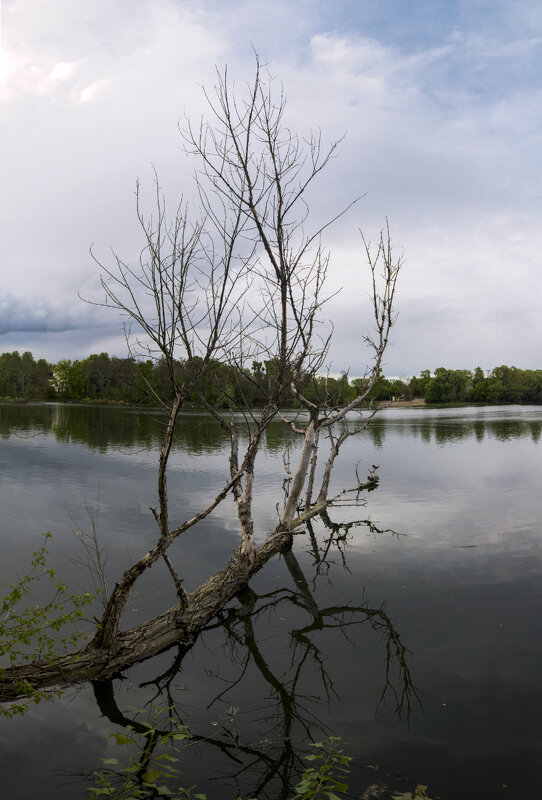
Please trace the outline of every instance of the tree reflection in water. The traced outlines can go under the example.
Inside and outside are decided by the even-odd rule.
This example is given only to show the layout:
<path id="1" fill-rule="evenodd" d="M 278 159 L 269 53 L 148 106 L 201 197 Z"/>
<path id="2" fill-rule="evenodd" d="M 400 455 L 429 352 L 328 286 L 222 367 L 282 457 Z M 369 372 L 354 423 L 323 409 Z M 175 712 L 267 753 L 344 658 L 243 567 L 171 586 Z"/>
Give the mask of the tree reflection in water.
<path id="1" fill-rule="evenodd" d="M 375 534 L 384 533 L 368 520 L 337 524 L 327 517 L 323 520 L 327 533 L 319 542 L 313 527 L 309 531 L 314 574 L 309 583 L 291 547 L 281 554 L 294 585 L 261 594 L 248 587 L 238 594 L 236 605 L 222 611 L 206 631 L 223 629 L 228 659 L 235 665 L 236 676 L 230 680 L 215 674 L 226 685 L 208 702 L 207 709 L 222 703 L 226 707 L 233 695 L 238 696 L 251 670 L 256 670 L 266 689 L 261 691 L 258 707 L 243 710 L 243 718 L 259 728 L 257 742 L 245 740 L 251 736 L 247 725 L 242 730 L 233 704 L 222 714 L 213 737 L 191 732 L 191 742 L 215 752 L 220 751 L 231 765 L 227 770 L 223 763 L 213 780 L 219 781 L 222 793 L 226 784 L 230 784 L 232 797 L 244 796 L 282 800 L 289 797 L 305 766 L 303 755 L 308 743 L 326 738 L 331 733 L 318 715 L 319 707 L 328 707 L 339 694 L 331 674 L 332 662 L 313 633 L 328 629 L 338 629 L 354 647 L 348 628 L 366 623 L 379 637 L 384 651 L 382 688 L 377 707 L 391 696 L 397 715 L 409 717 L 413 704 L 420 703 L 407 661 L 408 651 L 396 627 L 382 607 L 372 608 L 367 601 L 360 605 L 342 604 L 320 607 L 314 596 L 315 582 L 324 575 L 328 581 L 332 550 L 340 553 L 345 569 L 348 532 L 353 526 L 366 526 Z M 308 613 L 310 623 L 289 630 L 289 655 L 286 667 L 275 668 L 263 653 L 259 621 L 272 611 L 285 618 L 289 607 Z M 180 726 L 185 724 L 183 707 L 172 690 L 183 667 L 183 661 L 194 644 L 177 647 L 175 657 L 167 670 L 139 686 L 155 688 L 146 708 L 167 707 Z M 149 727 L 134 715 L 123 712 L 117 703 L 113 681 L 95 681 L 93 687 L 100 711 L 113 723 L 144 735 Z M 141 769 L 145 770 L 164 731 L 159 731 L 146 750 Z M 318 688 L 316 692 L 307 690 L 316 679 Z"/>
<path id="2" fill-rule="evenodd" d="M 328 576 L 330 568 L 334 562 L 331 557 L 332 552 L 336 551 L 340 556 L 343 569 L 350 571 L 347 564 L 346 549 L 349 539 L 349 530 L 356 528 L 365 528 L 373 535 L 380 535 L 389 534 L 395 537 L 403 536 L 392 529 L 380 529 L 371 519 L 354 520 L 347 522 L 335 522 L 331 520 L 327 509 L 320 511 L 319 518 L 324 526 L 330 533 L 325 536 L 321 545 L 319 544 L 312 519 L 307 521 L 307 527 L 310 543 L 310 550 L 314 558 L 313 564 L 316 569 L 312 581 L 313 592 L 315 590 L 317 579 L 321 576 Z M 365 504 L 363 500 L 357 499 L 355 503 L 347 503 L 358 507 Z M 367 491 L 373 491 L 370 487 Z"/>

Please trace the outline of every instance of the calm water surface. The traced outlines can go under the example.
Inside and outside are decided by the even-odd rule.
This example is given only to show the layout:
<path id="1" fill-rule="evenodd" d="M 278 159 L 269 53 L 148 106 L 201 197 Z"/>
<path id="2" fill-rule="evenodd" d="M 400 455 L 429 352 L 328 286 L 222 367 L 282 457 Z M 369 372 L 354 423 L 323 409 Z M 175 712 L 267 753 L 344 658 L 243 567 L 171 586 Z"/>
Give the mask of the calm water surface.
<path id="1" fill-rule="evenodd" d="M 39 793 L 40 800 L 85 798 L 90 775 L 102 758 L 123 755 L 107 735 L 134 719 L 133 707 L 173 705 L 196 739 L 181 757 L 181 783 L 214 798 L 282 797 L 301 762 L 298 757 L 307 742 L 322 740 L 329 732 L 342 737 L 353 760 L 349 794 L 357 798 L 386 797 L 422 783 L 443 800 L 538 797 L 542 778 L 542 629 L 540 440 L 542 431 L 542 408 L 512 407 L 443 410 L 401 409 L 383 411 L 363 438 L 349 440 L 334 476 L 337 490 L 354 484 L 356 463 L 362 477 L 371 464 L 380 464 L 381 483 L 362 507 L 334 507 L 326 526 L 320 520 L 306 536 L 297 536 L 292 554 L 269 563 L 247 591 L 186 651 L 175 649 L 128 671 L 110 684 L 84 685 L 67 691 L 60 700 L 35 706 L 24 718 L 0 721 L 1 797 L 24 800 Z M 74 589 L 87 584 L 75 531 L 90 529 L 88 507 L 109 550 L 108 577 L 113 582 L 128 559 L 144 553 L 156 534 L 149 506 L 155 505 L 155 476 L 161 416 L 126 409 L 53 405 L 0 406 L 1 589 L 23 573 L 43 531 L 54 533 L 51 560 Z M 228 447 L 218 427 L 196 413 L 183 416 L 172 461 L 170 492 L 173 522 L 187 518 L 223 485 Z M 223 564 L 238 544 L 234 511 L 225 505 L 181 541 L 172 555 L 189 591 Z M 275 525 L 284 476 L 283 456 L 286 445 L 293 452 L 300 443 L 278 423 L 266 432 L 257 486 L 257 523 L 261 536 Z M 157 564 L 130 600 L 126 627 L 173 604 L 176 598 L 167 576 Z"/>

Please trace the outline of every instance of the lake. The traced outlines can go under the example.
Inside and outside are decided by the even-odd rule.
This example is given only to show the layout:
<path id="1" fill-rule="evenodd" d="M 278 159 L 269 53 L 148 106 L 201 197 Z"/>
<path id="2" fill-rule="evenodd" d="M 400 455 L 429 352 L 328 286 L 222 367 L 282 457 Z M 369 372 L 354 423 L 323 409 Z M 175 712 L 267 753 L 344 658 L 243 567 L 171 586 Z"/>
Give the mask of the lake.
<path id="1" fill-rule="evenodd" d="M 15 800 L 38 796 L 42 800 L 83 798 L 101 758 L 125 756 L 108 735 L 131 721 L 147 719 L 152 706 L 171 707 L 195 737 L 182 752 L 180 784 L 215 798 L 292 796 L 285 787 L 293 780 L 310 742 L 340 735 L 351 761 L 350 795 L 357 798 L 387 797 L 425 783 L 431 798 L 486 800 L 537 796 L 542 775 L 542 550 L 541 453 L 542 407 L 384 409 L 361 437 L 352 437 L 344 447 L 332 480 L 337 490 L 354 485 L 356 463 L 362 479 L 372 464 L 379 464 L 380 483 L 361 506 L 343 505 L 330 510 L 327 526 L 319 519 L 305 536 L 296 536 L 292 553 L 270 562 L 242 595 L 188 649 L 176 648 L 129 670 L 113 682 L 69 688 L 60 699 L 34 706 L 24 717 L 0 720 L 1 796 Z M 89 581 L 77 532 L 95 527 L 108 549 L 107 574 L 111 583 L 126 563 L 147 551 L 157 532 L 149 507 L 155 505 L 157 449 L 163 420 L 157 413 L 110 407 L 0 404 L 1 591 L 26 570 L 45 530 L 53 534 L 50 559 L 73 589 L 83 589 Z M 197 412 L 183 415 L 172 457 L 169 492 L 173 523 L 189 517 L 224 484 L 227 444 L 218 426 Z M 226 562 L 238 543 L 235 512 L 225 503 L 170 551 L 189 591 Z M 266 430 L 256 488 L 259 538 L 275 526 L 283 489 L 285 447 L 296 450 L 300 440 L 279 422 Z M 163 567 L 155 565 L 129 602 L 125 627 L 175 604 L 174 588 Z"/>

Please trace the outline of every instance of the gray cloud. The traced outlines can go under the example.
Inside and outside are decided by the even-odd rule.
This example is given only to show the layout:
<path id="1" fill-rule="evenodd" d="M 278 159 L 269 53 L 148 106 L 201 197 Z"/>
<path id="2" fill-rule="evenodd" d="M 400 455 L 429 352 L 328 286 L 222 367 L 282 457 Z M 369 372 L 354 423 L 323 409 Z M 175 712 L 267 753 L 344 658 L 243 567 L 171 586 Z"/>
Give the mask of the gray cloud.
<path id="1" fill-rule="evenodd" d="M 374 240 L 387 215 L 398 252 L 404 248 L 406 263 L 398 294 L 400 315 L 388 357 L 388 370 L 396 375 L 438 364 L 469 367 L 506 361 L 523 366 L 540 366 L 537 344 L 542 334 L 539 310 L 542 282 L 538 253 L 542 252 L 540 173 L 542 166 L 542 15 L 528 2 L 461 5 L 461 12 L 423 1 L 417 24 L 404 25 L 404 4 L 391 0 L 384 13 L 378 4 L 348 4 L 348 16 L 340 4 L 277 1 L 272 8 L 262 2 L 126 2 L 59 0 L 42 8 L 31 0 L 3 0 L 4 81 L 0 87 L 0 169 L 0 252 L 6 296 L 0 308 L 0 336 L 16 350 L 50 347 L 62 357 L 81 356 L 105 345 L 118 355 L 126 353 L 120 322 L 97 309 L 81 305 L 76 293 L 97 298 L 98 272 L 87 252 L 90 242 L 107 262 L 110 244 L 127 260 L 137 260 L 141 239 L 134 219 L 134 178 L 152 185 L 152 161 L 172 202 L 182 193 L 194 203 L 189 164 L 181 153 L 176 121 L 188 109 L 196 120 L 203 109 L 200 84 L 213 85 L 214 64 L 227 64 L 240 85 L 252 74 L 251 40 L 284 83 L 289 97 L 286 120 L 296 131 L 321 126 L 326 140 L 348 133 L 339 158 L 331 164 L 310 200 L 316 224 L 329 217 L 356 195 L 368 195 L 325 236 L 333 254 L 329 289 L 346 288 L 326 312 L 337 321 L 333 365 L 361 372 L 365 363 L 359 339 L 369 323 L 365 304 L 367 287 L 358 227 Z"/>
<path id="2" fill-rule="evenodd" d="M 65 333 L 80 330 L 112 330 L 111 322 L 102 309 L 91 307 L 80 302 L 78 306 L 73 305 L 68 308 L 57 305 L 47 300 L 40 300 L 33 302 L 4 293 L 0 298 L 0 336 L 18 333 Z M 113 323 L 113 329 L 118 329 L 118 324 Z"/>

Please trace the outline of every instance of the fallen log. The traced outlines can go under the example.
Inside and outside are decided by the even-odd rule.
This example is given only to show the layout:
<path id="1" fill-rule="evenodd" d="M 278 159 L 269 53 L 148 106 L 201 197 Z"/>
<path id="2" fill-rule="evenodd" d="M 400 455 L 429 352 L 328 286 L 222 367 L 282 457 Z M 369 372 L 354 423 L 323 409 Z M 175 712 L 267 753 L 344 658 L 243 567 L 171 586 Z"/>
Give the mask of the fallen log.
<path id="1" fill-rule="evenodd" d="M 256 551 L 253 563 L 242 557 L 240 551 L 236 552 L 227 566 L 209 578 L 188 596 L 184 607 L 174 606 L 155 617 L 131 629 L 120 631 L 113 646 L 106 648 L 97 648 L 91 644 L 78 650 L 54 658 L 11 667 L 0 671 L 0 702 L 9 702 L 24 696 L 23 686 L 28 684 L 35 689 L 46 689 L 61 688 L 81 682 L 110 679 L 128 667 L 151 658 L 178 643 L 189 644 L 208 623 L 249 581 L 272 557 L 291 545 L 293 534 L 290 530 L 273 534 Z"/>

